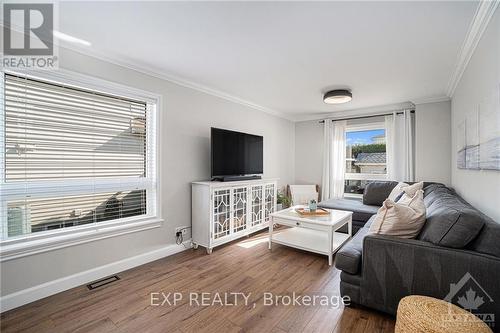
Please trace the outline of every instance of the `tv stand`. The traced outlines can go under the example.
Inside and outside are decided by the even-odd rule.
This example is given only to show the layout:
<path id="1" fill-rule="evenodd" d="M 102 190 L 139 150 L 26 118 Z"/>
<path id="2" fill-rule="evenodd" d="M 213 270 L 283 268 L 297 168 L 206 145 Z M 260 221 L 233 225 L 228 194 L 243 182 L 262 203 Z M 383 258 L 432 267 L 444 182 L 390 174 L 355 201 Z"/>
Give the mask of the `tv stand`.
<path id="1" fill-rule="evenodd" d="M 261 178 L 261 176 L 257 175 L 243 175 L 241 176 L 224 176 L 216 177 L 212 178 L 212 181 L 216 181 L 227 182 L 234 181 L 253 180 L 260 180 Z"/>
<path id="2" fill-rule="evenodd" d="M 200 245 L 205 247 L 209 255 L 215 247 L 248 235 L 268 227 L 271 213 L 276 212 L 277 194 L 277 179 L 262 179 L 230 182 L 208 181 L 192 182 L 192 240 L 194 249 Z"/>

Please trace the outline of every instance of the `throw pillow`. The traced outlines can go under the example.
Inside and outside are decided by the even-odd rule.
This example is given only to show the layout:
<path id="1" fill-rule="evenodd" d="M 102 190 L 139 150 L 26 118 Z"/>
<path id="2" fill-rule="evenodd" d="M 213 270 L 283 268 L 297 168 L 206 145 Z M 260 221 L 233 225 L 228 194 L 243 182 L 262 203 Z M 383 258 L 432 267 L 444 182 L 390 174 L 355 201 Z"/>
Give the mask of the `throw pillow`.
<path id="1" fill-rule="evenodd" d="M 363 204 L 369 205 L 382 206 L 383 202 L 388 196 L 394 188 L 398 183 L 391 181 L 370 181 L 366 186 L 363 193 Z"/>
<path id="2" fill-rule="evenodd" d="M 411 185 L 406 186 L 402 187 L 403 193 L 404 191 L 406 195 L 412 198 L 413 196 L 414 198 L 415 193 L 420 190 L 423 190 L 423 180 L 422 182 L 418 182 Z"/>
<path id="3" fill-rule="evenodd" d="M 406 192 L 404 197 L 399 202 L 395 202 L 389 199 L 385 200 L 382 207 L 379 210 L 373 222 L 370 227 L 370 233 L 388 235 L 404 238 L 415 238 L 420 232 L 426 220 L 426 210 L 423 199 L 423 190 L 418 190 L 413 197 L 409 197 Z"/>
<path id="4" fill-rule="evenodd" d="M 392 190 L 387 198 L 395 202 L 397 201 L 396 199 L 402 192 L 403 194 L 403 187 L 409 186 L 409 184 L 403 182 L 399 182 Z"/>

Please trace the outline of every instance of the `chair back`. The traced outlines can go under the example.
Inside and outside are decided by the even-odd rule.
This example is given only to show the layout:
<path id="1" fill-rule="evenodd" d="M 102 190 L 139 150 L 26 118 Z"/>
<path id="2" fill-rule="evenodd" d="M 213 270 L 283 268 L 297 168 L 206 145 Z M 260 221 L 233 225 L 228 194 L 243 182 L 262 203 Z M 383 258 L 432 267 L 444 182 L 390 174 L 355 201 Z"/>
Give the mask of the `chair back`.
<path id="1" fill-rule="evenodd" d="M 307 205 L 310 200 L 314 199 L 317 203 L 319 200 L 318 186 L 313 184 L 314 185 L 289 185 L 289 191 L 292 203 L 292 205 Z"/>

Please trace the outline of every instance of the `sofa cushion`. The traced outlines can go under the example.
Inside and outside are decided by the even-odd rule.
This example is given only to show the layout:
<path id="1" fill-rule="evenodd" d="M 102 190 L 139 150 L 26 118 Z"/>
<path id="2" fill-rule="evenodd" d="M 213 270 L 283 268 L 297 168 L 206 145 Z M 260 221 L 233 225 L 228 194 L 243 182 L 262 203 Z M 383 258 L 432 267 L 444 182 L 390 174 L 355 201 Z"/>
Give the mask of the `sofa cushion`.
<path id="1" fill-rule="evenodd" d="M 364 227 L 369 229 L 371 226 L 373 222 L 376 218 L 377 215 L 376 214 L 374 215 L 365 223 Z"/>
<path id="2" fill-rule="evenodd" d="M 474 251 L 491 255 L 495 256 L 500 258 L 500 223 L 498 223 L 483 214 L 484 225 L 479 234 L 470 244 L 468 248 Z"/>
<path id="3" fill-rule="evenodd" d="M 364 237 L 368 234 L 368 228 L 361 228 L 352 239 L 343 246 L 337 253 L 335 259 L 335 267 L 350 274 L 356 274 L 360 271 L 362 252 L 363 241 Z"/>
<path id="4" fill-rule="evenodd" d="M 360 229 L 364 227 L 366 222 L 364 222 L 360 221 L 354 220 L 352 222 L 352 235 L 355 235 Z M 347 233 L 348 233 L 348 228 L 346 224 L 345 226 L 344 226 L 337 230 L 338 232 Z"/>
<path id="5" fill-rule="evenodd" d="M 429 207 L 435 200 L 440 198 L 444 195 L 454 195 L 454 192 L 452 190 L 441 184 L 433 184 L 426 187 L 424 187 L 424 200 L 426 207 Z"/>
<path id="6" fill-rule="evenodd" d="M 366 222 L 372 216 L 377 213 L 379 206 L 365 205 L 360 200 L 352 199 L 330 199 L 319 203 L 318 206 L 324 208 L 341 210 L 353 212 L 352 219 L 358 221 Z"/>
<path id="7" fill-rule="evenodd" d="M 453 191 L 449 188 L 444 185 L 445 184 L 437 183 L 431 183 L 431 184 L 424 182 L 424 188 L 423 186 L 424 193 L 424 197 L 437 190 L 445 190 L 448 192 L 453 193 Z"/>
<path id="8" fill-rule="evenodd" d="M 381 206 L 386 198 L 387 199 L 392 190 L 398 185 L 398 182 L 392 181 L 372 181 L 366 185 L 363 195 L 363 204 L 368 205 L 372 205 Z"/>
<path id="9" fill-rule="evenodd" d="M 440 193 L 427 208 L 427 220 L 418 238 L 424 241 L 427 241 L 437 245 L 454 248 L 463 248 L 477 236 L 483 226 L 484 222 L 480 212 L 462 201 L 455 195 L 447 193 Z"/>

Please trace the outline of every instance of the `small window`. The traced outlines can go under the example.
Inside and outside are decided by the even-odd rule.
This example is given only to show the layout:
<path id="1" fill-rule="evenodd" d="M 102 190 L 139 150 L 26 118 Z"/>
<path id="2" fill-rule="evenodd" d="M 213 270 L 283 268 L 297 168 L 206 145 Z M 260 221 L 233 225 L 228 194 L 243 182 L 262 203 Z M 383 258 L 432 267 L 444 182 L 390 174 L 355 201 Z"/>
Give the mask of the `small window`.
<path id="1" fill-rule="evenodd" d="M 359 127 L 348 128 L 346 132 L 346 157 L 345 186 L 344 190 L 345 194 L 361 195 L 366 185 L 371 181 L 379 179 L 386 179 L 387 171 L 386 135 L 384 125 L 378 124 L 364 125 L 361 130 Z"/>

